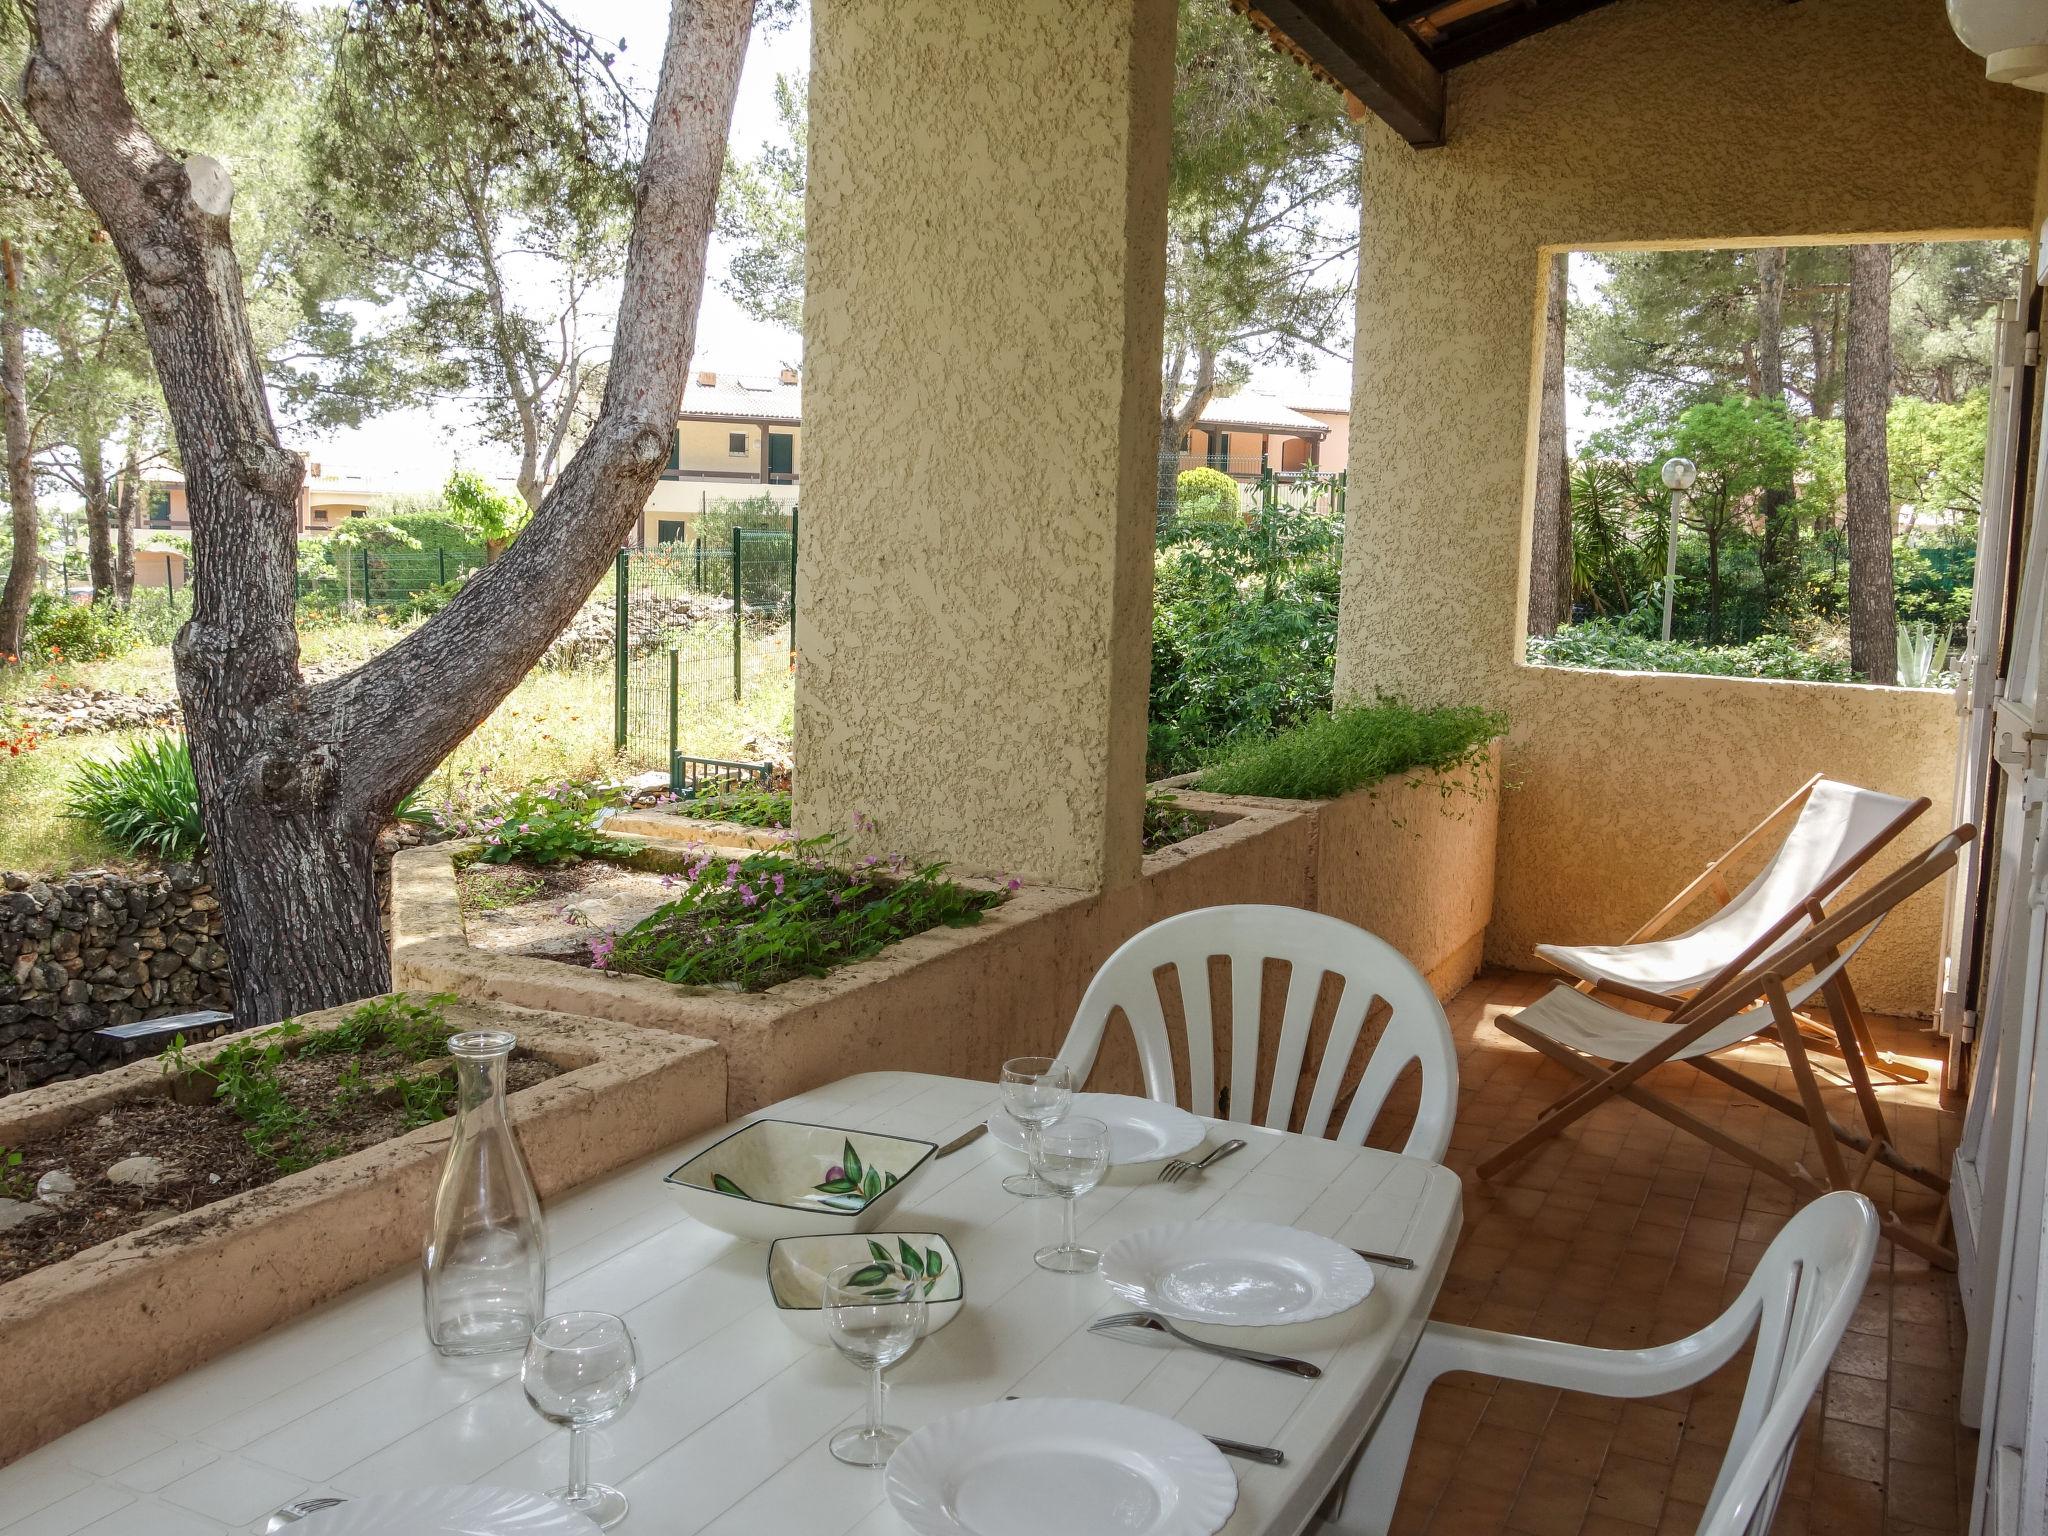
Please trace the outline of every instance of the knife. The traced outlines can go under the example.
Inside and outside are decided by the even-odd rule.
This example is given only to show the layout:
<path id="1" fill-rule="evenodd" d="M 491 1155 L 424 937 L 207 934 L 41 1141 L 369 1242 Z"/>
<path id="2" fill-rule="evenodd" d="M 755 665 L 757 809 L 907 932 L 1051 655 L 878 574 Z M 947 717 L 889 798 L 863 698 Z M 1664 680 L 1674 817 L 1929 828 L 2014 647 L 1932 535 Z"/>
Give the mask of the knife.
<path id="1" fill-rule="evenodd" d="M 946 1143 L 937 1150 L 936 1157 L 943 1158 L 966 1147 L 988 1131 L 986 1121 L 975 1125 L 967 1131 Z"/>

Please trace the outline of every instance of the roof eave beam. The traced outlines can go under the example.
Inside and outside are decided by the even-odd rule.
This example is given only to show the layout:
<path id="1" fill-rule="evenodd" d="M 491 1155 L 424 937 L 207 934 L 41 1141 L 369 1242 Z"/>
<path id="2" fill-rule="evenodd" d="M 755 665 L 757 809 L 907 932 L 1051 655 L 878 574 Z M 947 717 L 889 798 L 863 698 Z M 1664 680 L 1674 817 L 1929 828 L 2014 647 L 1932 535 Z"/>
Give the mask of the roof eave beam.
<path id="1" fill-rule="evenodd" d="M 1377 0 L 1250 0 L 1254 12 L 1417 149 L 1442 146 L 1444 140 L 1445 88 L 1443 74 L 1428 60 L 1407 33 L 1387 18 Z"/>

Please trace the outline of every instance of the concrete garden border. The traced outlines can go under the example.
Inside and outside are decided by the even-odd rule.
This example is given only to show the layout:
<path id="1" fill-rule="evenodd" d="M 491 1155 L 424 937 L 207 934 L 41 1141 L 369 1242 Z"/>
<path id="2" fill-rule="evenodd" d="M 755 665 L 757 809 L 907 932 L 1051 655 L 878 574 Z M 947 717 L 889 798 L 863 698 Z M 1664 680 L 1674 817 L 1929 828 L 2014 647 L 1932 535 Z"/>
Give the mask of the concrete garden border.
<path id="1" fill-rule="evenodd" d="M 454 1126 L 441 1122 L 145 1227 L 0 1285 L 0 1357 L 8 1361 L 5 1413 L 0 1415 L 0 1465 L 321 1302 L 419 1256 L 431 1197 Z M 459 1028 L 511 1028 L 524 1047 L 567 1071 L 510 1097 L 513 1124 L 543 1199 L 723 1122 L 726 1098 L 722 1053 L 709 1041 L 597 1019 L 464 1002 L 445 1010 Z M 0 1145 L 17 1146 L 121 1102 L 168 1094 L 170 1081 L 154 1059 L 88 1078 L 57 1083 L 0 1101 Z M 341 1007 L 301 1018 L 309 1030 L 331 1027 L 352 1010 Z M 232 1037 L 190 1049 L 202 1061 L 232 1042 Z"/>
<path id="2" fill-rule="evenodd" d="M 1211 819 L 1210 829 L 1145 857 L 1139 880 L 1103 893 L 1027 885 L 971 928 L 929 930 L 822 978 L 801 978 L 754 994 L 693 987 L 472 948 L 466 936 L 454 877 L 461 843 L 407 850 L 394 868 L 394 973 L 398 984 L 486 1001 L 605 1017 L 717 1040 L 727 1052 L 727 1114 L 734 1117 L 854 1071 L 904 1069 L 992 1079 L 1005 1057 L 1057 1049 L 1088 980 L 1119 943 L 1156 920 L 1182 911 L 1229 902 L 1267 902 L 1328 911 L 1389 937 L 1447 997 L 1475 974 L 1491 903 L 1497 794 L 1461 801 L 1458 816 L 1443 812 L 1441 780 L 1427 775 L 1384 782 L 1327 803 L 1257 800 L 1179 792 L 1180 804 Z M 1099 1087 L 1135 1089 L 1139 1080 L 1127 1032 L 1116 1030 L 1106 1042 L 1094 1082 Z M 663 856 L 652 839 L 636 838 L 650 860 Z"/>

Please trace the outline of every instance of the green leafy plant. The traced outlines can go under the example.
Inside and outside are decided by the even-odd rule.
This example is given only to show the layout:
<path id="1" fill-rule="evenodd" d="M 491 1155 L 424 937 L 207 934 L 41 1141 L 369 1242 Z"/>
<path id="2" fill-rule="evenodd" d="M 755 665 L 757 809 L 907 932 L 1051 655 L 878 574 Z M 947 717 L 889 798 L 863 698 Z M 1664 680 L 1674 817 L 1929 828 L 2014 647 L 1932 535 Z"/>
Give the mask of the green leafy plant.
<path id="1" fill-rule="evenodd" d="M 397 993 L 361 1004 L 330 1030 L 316 1032 L 290 1020 L 224 1047 L 202 1063 L 194 1062 L 181 1035 L 162 1059 L 165 1075 L 192 1076 L 213 1082 L 212 1096 L 246 1124 L 244 1139 L 254 1152 L 284 1172 L 295 1172 L 340 1155 L 347 1149 L 335 1136 L 334 1121 L 372 1091 L 366 1065 L 395 1072 L 393 1083 L 403 1123 L 408 1129 L 444 1118 L 454 1086 L 451 1072 L 407 1073 L 404 1068 L 441 1057 L 452 1029 L 442 1010 L 454 997 L 443 993 L 420 1002 Z M 342 1067 L 333 1093 L 325 1104 L 307 1104 L 291 1096 L 283 1069 L 289 1056 L 304 1058 L 344 1055 L 354 1058 Z"/>
<path id="2" fill-rule="evenodd" d="M 25 1156 L 18 1150 L 0 1146 L 0 1197 L 25 1201 L 31 1199 L 35 1192 L 33 1183 L 22 1168 Z"/>
<path id="3" fill-rule="evenodd" d="M 707 819 L 760 828 L 787 828 L 792 824 L 793 804 L 791 791 L 781 789 L 741 787 L 706 795 L 686 796 L 680 803 L 689 814 Z"/>
<path id="4" fill-rule="evenodd" d="M 902 858 L 869 859 L 848 870 L 833 860 L 845 852 L 845 839 L 824 838 L 797 845 L 790 852 L 727 858 L 704 854 L 686 872 L 682 894 L 612 940 L 593 945 L 594 954 L 605 968 L 653 976 L 679 984 L 761 989 L 801 975 L 824 975 L 833 967 L 869 957 L 891 943 L 937 926 L 970 926 L 1003 898 L 999 892 L 968 889 L 942 877 L 942 864 L 908 867 Z"/>
<path id="5" fill-rule="evenodd" d="M 1562 628 L 1552 637 L 1531 637 L 1526 652 L 1531 663 L 1566 667 L 1815 681 L 1849 681 L 1847 662 L 1811 649 L 1784 635 L 1767 635 L 1739 646 L 1700 646 L 1643 637 L 1622 620 L 1598 619 Z"/>
<path id="6" fill-rule="evenodd" d="M 495 813 L 456 826 L 455 831 L 483 838 L 474 858 L 485 863 L 522 862 L 545 866 L 587 858 L 621 858 L 633 852 L 631 845 L 603 835 L 598 828 L 599 816 L 615 802 L 614 793 L 592 786 L 563 783 L 542 789 L 522 789 L 500 804 Z"/>
<path id="7" fill-rule="evenodd" d="M 1243 518 L 1243 495 L 1237 482 L 1228 474 L 1212 467 L 1200 466 L 1179 472 L 1177 480 L 1177 511 L 1182 520 L 1194 522 L 1241 522 Z"/>
<path id="8" fill-rule="evenodd" d="M 1204 817 L 1181 806 L 1170 794 L 1152 794 L 1147 797 L 1144 816 L 1143 847 L 1145 852 L 1150 853 L 1192 837 L 1208 829 L 1209 823 Z"/>
<path id="9" fill-rule="evenodd" d="M 141 643 L 141 637 L 125 610 L 108 603 L 52 603 L 32 608 L 28 628 L 28 644 L 47 661 L 84 662 L 111 659 L 127 653 Z"/>
<path id="10" fill-rule="evenodd" d="M 1246 741 L 1201 774 L 1199 788 L 1217 793 L 1299 799 L 1330 798 L 1401 773 L 1471 771 L 1483 774 L 1489 761 L 1489 742 L 1508 727 L 1504 714 L 1474 707 L 1422 709 L 1396 699 L 1382 699 L 1373 704 L 1344 709 L 1311 720 L 1269 739 Z"/>
<path id="11" fill-rule="evenodd" d="M 183 735 L 157 733 L 137 737 L 112 756 L 83 762 L 65 796 L 66 814 L 90 825 L 105 839 L 133 856 L 168 861 L 194 861 L 206 851 L 194 770 Z"/>
<path id="12" fill-rule="evenodd" d="M 1156 567 L 1148 741 L 1148 773 L 1157 778 L 1198 767 L 1235 739 L 1271 734 L 1331 708 L 1343 522 L 1331 513 L 1274 508 L 1251 523 L 1179 524 L 1162 550 Z"/>

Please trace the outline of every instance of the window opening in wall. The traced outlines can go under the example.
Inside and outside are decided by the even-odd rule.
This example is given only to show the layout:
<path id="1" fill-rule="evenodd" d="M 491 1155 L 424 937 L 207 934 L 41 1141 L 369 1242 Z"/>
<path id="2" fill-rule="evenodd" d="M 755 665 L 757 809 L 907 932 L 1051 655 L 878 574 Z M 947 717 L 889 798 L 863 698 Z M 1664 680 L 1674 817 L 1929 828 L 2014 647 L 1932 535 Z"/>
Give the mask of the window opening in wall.
<path id="1" fill-rule="evenodd" d="M 745 432 L 733 432 L 728 434 L 728 448 L 731 455 L 742 456 L 748 452 L 748 440 Z"/>
<path id="2" fill-rule="evenodd" d="M 1529 581 L 1528 660 L 1543 665 L 1948 687 L 1970 611 L 1997 305 L 2017 292 L 2025 246 L 2017 242 L 1957 241 L 1887 245 L 1568 253 L 1553 258 L 1548 285 Z"/>

